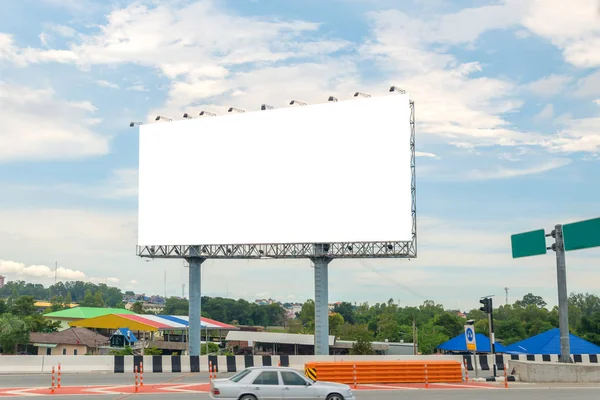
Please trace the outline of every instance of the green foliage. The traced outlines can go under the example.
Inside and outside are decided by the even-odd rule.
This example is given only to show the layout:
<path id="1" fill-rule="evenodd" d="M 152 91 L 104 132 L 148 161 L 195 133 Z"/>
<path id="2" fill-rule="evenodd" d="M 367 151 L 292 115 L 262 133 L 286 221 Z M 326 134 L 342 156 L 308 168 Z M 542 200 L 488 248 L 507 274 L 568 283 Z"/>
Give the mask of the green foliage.
<path id="1" fill-rule="evenodd" d="M 121 356 L 128 355 L 133 355 L 134 353 L 132 347 L 128 346 L 126 346 L 122 349 L 114 349 L 110 351 L 110 354 L 113 355 L 117 355 Z"/>
<path id="2" fill-rule="evenodd" d="M 352 355 L 371 355 L 375 354 L 374 350 L 372 348 L 371 342 L 368 341 L 362 338 L 359 338 L 353 345 L 349 352 L 351 356 Z"/>
<path id="3" fill-rule="evenodd" d="M 3 354 L 15 354 L 17 345 L 27 343 L 29 342 L 29 328 L 24 320 L 17 316 L 10 314 L 3 314 L 0 318 L 0 345 Z"/>
<path id="4" fill-rule="evenodd" d="M 175 297 L 171 297 L 167 299 L 166 298 L 164 314 L 169 315 L 177 315 L 181 316 L 188 315 L 189 311 L 189 301 L 185 299 L 180 299 Z"/>
<path id="5" fill-rule="evenodd" d="M 89 304 L 97 304 L 93 301 L 96 293 L 100 292 L 102 300 L 103 306 L 114 307 L 122 307 L 122 293 L 120 289 L 115 287 L 109 287 L 105 284 L 96 284 L 89 282 L 78 281 L 60 282 L 47 288 L 40 284 L 27 283 L 23 281 L 8 281 L 0 291 L 0 297 L 5 298 L 11 297 L 16 298 L 23 296 L 30 296 L 37 300 L 52 301 L 54 297 L 63 299 L 63 303 L 68 304 L 72 302 L 79 303 L 83 302 L 88 291 L 91 293 L 92 299 Z"/>
<path id="6" fill-rule="evenodd" d="M 219 351 L 219 347 L 217 344 L 212 342 L 207 342 L 209 343 L 202 343 L 201 346 L 201 355 L 213 354 L 218 352 Z M 208 346 L 208 353 L 207 350 L 207 344 Z"/>
<path id="7" fill-rule="evenodd" d="M 162 350 L 155 347 L 151 347 L 144 349 L 144 355 L 162 355 Z"/>
<path id="8" fill-rule="evenodd" d="M 336 335 L 339 333 L 339 329 L 343 326 L 345 322 L 343 316 L 340 314 L 334 312 L 329 315 L 329 329 L 330 335 Z"/>
<path id="9" fill-rule="evenodd" d="M 143 303 L 138 301 L 133 304 L 131 310 L 132 311 L 138 314 L 144 314 L 143 305 Z"/>

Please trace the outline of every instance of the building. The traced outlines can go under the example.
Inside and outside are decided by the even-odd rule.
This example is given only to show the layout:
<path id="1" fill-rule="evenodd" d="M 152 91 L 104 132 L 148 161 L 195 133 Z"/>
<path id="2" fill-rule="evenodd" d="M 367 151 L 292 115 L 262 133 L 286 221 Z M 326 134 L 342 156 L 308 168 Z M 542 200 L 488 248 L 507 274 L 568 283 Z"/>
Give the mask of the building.
<path id="1" fill-rule="evenodd" d="M 43 312 L 48 308 L 52 306 L 52 303 L 47 301 L 43 301 L 39 300 L 34 303 L 34 306 L 39 312 Z M 71 303 L 69 306 L 71 308 L 76 307 L 79 305 L 75 303 Z"/>
<path id="2" fill-rule="evenodd" d="M 109 338 L 86 328 L 70 328 L 59 332 L 47 333 L 31 332 L 29 342 L 30 345 L 33 349 L 32 353 L 40 355 L 76 355 L 99 354 L 99 347 L 107 346 L 109 342 Z"/>
<path id="3" fill-rule="evenodd" d="M 241 355 L 314 355 L 314 335 L 264 332 L 231 331 L 227 334 L 226 341 L 226 346 L 236 354 Z M 372 342 L 371 346 L 375 353 L 379 355 L 413 355 L 417 350 L 415 346 L 411 343 L 379 342 Z M 330 355 L 344 355 L 349 353 L 354 343 L 353 341 L 338 340 L 333 336 L 329 336 Z"/>
<path id="4" fill-rule="evenodd" d="M 5 284 L 5 276 L 0 275 L 0 288 L 3 288 Z"/>
<path id="5" fill-rule="evenodd" d="M 136 314 L 133 312 L 125 309 L 111 308 L 87 307 L 76 307 L 46 314 L 42 316 L 54 322 L 59 321 L 62 323 L 58 330 L 65 330 L 70 328 L 69 322 L 72 322 L 106 315 L 113 314 Z"/>

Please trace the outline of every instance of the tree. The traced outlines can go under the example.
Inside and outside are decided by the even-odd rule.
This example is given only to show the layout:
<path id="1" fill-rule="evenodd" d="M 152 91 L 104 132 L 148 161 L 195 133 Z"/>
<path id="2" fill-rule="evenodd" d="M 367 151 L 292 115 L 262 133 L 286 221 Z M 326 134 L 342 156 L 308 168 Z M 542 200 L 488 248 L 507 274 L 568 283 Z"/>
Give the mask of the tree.
<path id="1" fill-rule="evenodd" d="M 530 305 L 536 306 L 536 307 L 540 308 L 544 308 L 547 304 L 543 299 L 541 296 L 537 296 L 532 294 L 533 293 L 529 293 L 524 296 L 522 300 L 516 302 L 516 306 L 517 305 L 521 307 L 526 307 Z"/>
<path id="2" fill-rule="evenodd" d="M 332 335 L 337 335 L 339 332 L 340 327 L 344 325 L 344 319 L 342 315 L 334 312 L 329 315 L 329 334 Z"/>
<path id="3" fill-rule="evenodd" d="M 210 342 L 202 344 L 201 345 L 201 355 L 213 354 L 218 352 L 219 351 L 219 347 L 216 343 Z M 208 346 L 208 354 L 207 351 L 207 344 Z"/>
<path id="4" fill-rule="evenodd" d="M 16 316 L 23 317 L 30 315 L 36 312 L 35 303 L 35 299 L 31 296 L 21 296 L 14 301 L 11 308 L 11 313 Z"/>
<path id="5" fill-rule="evenodd" d="M 340 302 L 342 303 L 335 304 L 332 311 L 341 315 L 345 321 L 351 324 L 355 323 L 354 313 L 354 309 L 351 303 L 347 302 Z"/>
<path id="6" fill-rule="evenodd" d="M 372 348 L 372 343 L 362 338 L 360 338 L 354 343 L 353 343 L 352 347 L 349 351 L 350 355 L 371 355 L 375 354 L 374 350 Z"/>
<path id="7" fill-rule="evenodd" d="M 314 333 L 315 305 L 314 300 L 307 300 L 302 306 L 301 311 L 297 314 L 297 318 L 301 321 L 307 333 Z"/>
<path id="8" fill-rule="evenodd" d="M 143 305 L 143 303 L 138 301 L 139 302 L 135 302 L 132 306 L 131 311 L 135 312 L 137 314 L 144 314 Z"/>
<path id="9" fill-rule="evenodd" d="M 95 301 L 94 296 L 89 288 L 85 293 L 85 295 L 83 299 L 84 300 L 80 302 L 80 306 L 85 307 L 95 307 Z"/>
<path id="10" fill-rule="evenodd" d="M 105 303 L 103 299 L 102 294 L 101 292 L 96 292 L 96 294 L 94 296 L 94 307 L 98 307 L 102 308 L 105 307 Z"/>
<path id="11" fill-rule="evenodd" d="M 5 314 L 0 317 L 0 345 L 4 354 L 12 354 L 16 352 L 18 344 L 25 344 L 29 342 L 29 330 L 25 322 L 19 317 L 9 314 Z"/>
<path id="12" fill-rule="evenodd" d="M 187 316 L 189 313 L 189 301 L 185 299 L 180 299 L 175 297 L 171 297 L 166 300 L 164 313 L 167 315 L 183 316 Z"/>

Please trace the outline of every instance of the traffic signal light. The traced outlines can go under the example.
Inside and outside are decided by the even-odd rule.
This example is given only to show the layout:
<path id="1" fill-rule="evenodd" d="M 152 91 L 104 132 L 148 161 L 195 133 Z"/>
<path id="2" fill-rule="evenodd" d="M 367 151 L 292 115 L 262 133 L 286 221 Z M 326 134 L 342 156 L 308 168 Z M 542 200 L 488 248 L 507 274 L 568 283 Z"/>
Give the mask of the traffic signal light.
<path id="1" fill-rule="evenodd" d="M 490 298 L 484 298 L 479 301 L 483 306 L 478 309 L 488 314 L 492 313 L 492 299 Z"/>

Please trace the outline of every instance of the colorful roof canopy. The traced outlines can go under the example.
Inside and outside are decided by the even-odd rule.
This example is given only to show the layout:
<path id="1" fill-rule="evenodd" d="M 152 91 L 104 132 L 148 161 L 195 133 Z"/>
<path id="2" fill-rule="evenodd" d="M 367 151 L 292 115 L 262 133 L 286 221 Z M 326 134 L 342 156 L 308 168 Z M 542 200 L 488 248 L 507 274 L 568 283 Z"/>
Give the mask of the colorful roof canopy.
<path id="1" fill-rule="evenodd" d="M 112 329 L 127 328 L 133 331 L 156 331 L 179 330 L 187 330 L 189 325 L 189 318 L 185 316 L 151 315 L 129 314 L 111 314 L 70 322 L 69 325 L 89 328 L 108 329 Z M 205 318 L 201 318 L 201 328 L 212 330 L 218 329 L 227 330 L 237 330 L 237 327 L 213 320 Z"/>
<path id="2" fill-rule="evenodd" d="M 111 314 L 135 314 L 134 312 L 125 309 L 115 308 L 87 307 L 74 307 L 74 308 L 48 313 L 43 315 L 44 317 L 51 318 L 78 319 L 92 318 L 106 315 Z"/>

